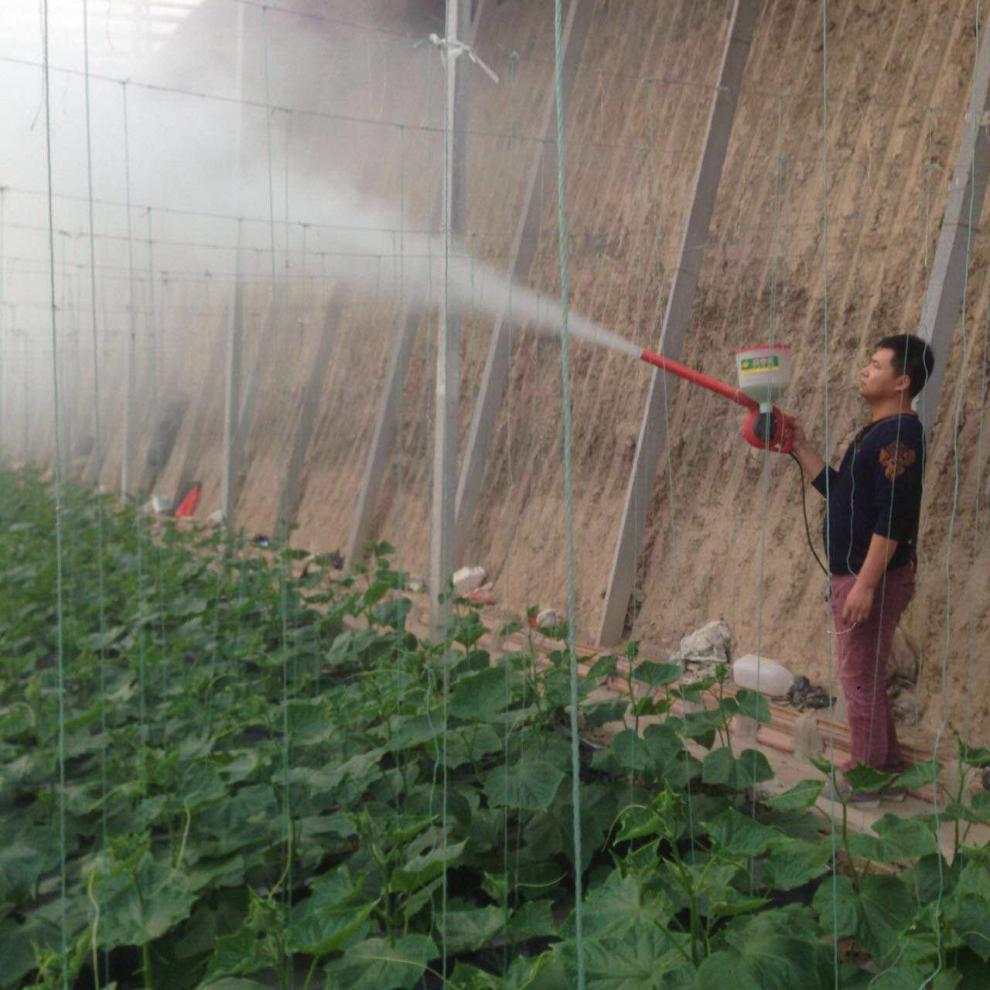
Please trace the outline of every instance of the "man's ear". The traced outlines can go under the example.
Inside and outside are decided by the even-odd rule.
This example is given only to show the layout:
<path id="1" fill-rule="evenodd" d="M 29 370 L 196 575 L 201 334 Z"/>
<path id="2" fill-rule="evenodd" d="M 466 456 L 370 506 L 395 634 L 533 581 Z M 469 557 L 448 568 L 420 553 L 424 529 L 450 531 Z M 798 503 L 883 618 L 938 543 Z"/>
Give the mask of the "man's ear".
<path id="1" fill-rule="evenodd" d="M 895 383 L 895 390 L 902 392 L 910 392 L 911 382 L 910 376 L 906 374 L 902 374 L 897 379 Z"/>

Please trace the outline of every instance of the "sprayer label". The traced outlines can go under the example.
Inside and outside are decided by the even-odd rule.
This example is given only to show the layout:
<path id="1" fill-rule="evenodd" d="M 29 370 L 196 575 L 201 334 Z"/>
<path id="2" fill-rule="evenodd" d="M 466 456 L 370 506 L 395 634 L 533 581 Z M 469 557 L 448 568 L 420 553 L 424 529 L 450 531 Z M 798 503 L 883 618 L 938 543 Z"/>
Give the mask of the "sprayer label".
<path id="1" fill-rule="evenodd" d="M 740 373 L 756 373 L 778 369 L 780 365 L 780 360 L 778 356 L 765 356 L 767 357 L 747 358 L 740 360 Z"/>

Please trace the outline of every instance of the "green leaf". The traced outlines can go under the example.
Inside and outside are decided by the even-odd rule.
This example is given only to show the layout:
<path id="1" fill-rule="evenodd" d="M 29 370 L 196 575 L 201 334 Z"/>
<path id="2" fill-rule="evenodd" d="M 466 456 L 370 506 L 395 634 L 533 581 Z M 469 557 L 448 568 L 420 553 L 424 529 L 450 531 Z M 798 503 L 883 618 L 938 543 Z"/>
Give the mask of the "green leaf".
<path id="1" fill-rule="evenodd" d="M 910 890 L 900 878 L 893 876 L 869 875 L 862 879 L 859 895 L 860 909 L 856 938 L 860 944 L 879 959 L 887 959 L 896 951 L 900 934 L 907 929 L 914 917 L 916 905 Z"/>
<path id="2" fill-rule="evenodd" d="M 803 811 L 813 806 L 817 801 L 824 787 L 824 781 L 805 780 L 779 795 L 765 799 L 764 803 L 773 810 L 785 812 Z"/>
<path id="3" fill-rule="evenodd" d="M 825 869 L 831 858 L 831 845 L 824 841 L 809 841 L 786 837 L 778 837 L 770 843 L 771 855 L 765 865 L 763 882 L 771 888 L 779 890 L 791 890 L 804 885 L 819 876 Z"/>
<path id="4" fill-rule="evenodd" d="M 635 668 L 632 673 L 633 678 L 654 687 L 665 686 L 676 682 L 684 673 L 679 664 L 648 662 L 641 662 Z"/>
<path id="5" fill-rule="evenodd" d="M 586 725 L 593 728 L 598 727 L 610 722 L 622 721 L 629 706 L 628 700 L 620 698 L 589 704 L 582 705 L 581 712 Z"/>
<path id="6" fill-rule="evenodd" d="M 873 829 L 881 839 L 882 862 L 890 862 L 898 859 L 917 858 L 938 852 L 939 847 L 934 834 L 934 823 L 922 818 L 905 818 L 889 813 L 874 823 Z"/>
<path id="7" fill-rule="evenodd" d="M 685 936 L 667 932 L 655 926 L 639 926 L 620 937 L 592 937 L 584 939 L 584 967 L 588 986 L 601 990 L 658 990 L 662 987 L 676 985 L 664 977 L 685 966 L 684 949 L 675 945 L 675 939 L 684 941 Z M 566 941 L 560 948 L 567 970 L 576 976 L 577 962 L 577 947 L 574 941 Z"/>
<path id="8" fill-rule="evenodd" d="M 875 793 L 891 784 L 897 778 L 895 774 L 880 771 L 865 765 L 858 765 L 844 772 L 844 776 L 849 785 L 856 791 L 867 793 Z"/>
<path id="9" fill-rule="evenodd" d="M 942 768 L 940 763 L 933 761 L 914 764 L 895 778 L 894 785 L 912 790 L 917 790 L 935 784 Z"/>
<path id="10" fill-rule="evenodd" d="M 664 927 L 674 915 L 673 907 L 666 895 L 659 892 L 649 894 L 644 891 L 641 881 L 631 876 L 623 877 L 617 870 L 610 873 L 604 882 L 593 888 L 585 901 L 583 914 L 584 936 L 609 937 L 621 937 L 637 929 L 655 926 Z M 572 938 L 576 935 L 575 918 L 572 914 L 562 928 L 562 935 Z"/>
<path id="11" fill-rule="evenodd" d="M 696 976 L 695 990 L 749 990 L 764 990 L 762 984 L 756 980 L 740 962 L 740 957 L 736 952 L 722 950 L 714 952 L 702 961 Z"/>
<path id="12" fill-rule="evenodd" d="M 310 897 L 293 906 L 291 919 L 288 926 L 287 939 L 289 950 L 320 958 L 345 946 L 350 942 L 367 934 L 366 922 L 378 901 L 368 902 L 359 886 L 354 885 L 345 865 L 322 876 L 312 884 Z"/>
<path id="13" fill-rule="evenodd" d="M 620 774 L 639 772 L 652 768 L 653 763 L 649 750 L 643 739 L 639 737 L 633 729 L 624 729 L 615 735 L 606 749 L 595 752 L 592 762 L 594 767 Z"/>
<path id="14" fill-rule="evenodd" d="M 97 943 L 100 947 L 109 949 L 124 945 L 140 946 L 159 938 L 188 916 L 195 898 L 184 876 L 167 865 L 154 860 L 149 854 L 145 854 L 140 861 L 133 877 L 121 871 L 106 875 L 97 871 L 94 883 L 94 895 L 101 906 Z"/>
<path id="15" fill-rule="evenodd" d="M 723 725 L 723 714 L 717 710 L 705 710 L 686 713 L 683 719 L 684 727 L 684 737 L 695 740 L 707 748 L 713 746 L 718 729 Z"/>
<path id="16" fill-rule="evenodd" d="M 834 984 L 831 950 L 820 941 L 819 935 L 805 909 L 791 909 L 768 911 L 731 922 L 723 936 L 736 961 L 739 975 L 720 988 L 742 986 L 749 988 L 754 984 L 762 990 L 831 990 Z M 732 972 L 727 967 L 728 960 L 720 960 L 710 974 L 703 974 L 699 967 L 699 987 L 716 988 L 715 978 Z"/>
<path id="17" fill-rule="evenodd" d="M 976 894 L 964 894 L 959 899 L 954 925 L 957 933 L 967 945 L 986 963 L 990 958 L 990 900 Z"/>
<path id="18" fill-rule="evenodd" d="M 958 742 L 958 751 L 960 761 L 969 766 L 976 768 L 981 768 L 990 766 L 990 748 L 984 747 L 971 747 L 960 740 Z"/>
<path id="19" fill-rule="evenodd" d="M 454 686 L 449 705 L 449 713 L 455 717 L 468 720 L 498 721 L 501 713 L 511 702 L 511 678 L 504 667 L 491 667 L 487 669 L 467 675 L 459 679 Z"/>
<path id="20" fill-rule="evenodd" d="M 586 676 L 587 680 L 601 680 L 610 677 L 615 673 L 617 666 L 617 658 L 611 655 L 607 655 L 597 659 L 588 672 Z"/>
<path id="21" fill-rule="evenodd" d="M 433 830 L 429 831 L 410 844 L 409 849 L 412 853 L 400 869 L 394 871 L 391 882 L 396 889 L 409 894 L 442 873 L 460 858 L 462 852 L 467 844 L 467 840 L 455 843 L 443 843 L 440 834 Z"/>
<path id="22" fill-rule="evenodd" d="M 197 990 L 270 990 L 270 985 L 241 977 L 225 977 L 198 984 Z"/>
<path id="23" fill-rule="evenodd" d="M 492 805 L 519 808 L 527 810 L 544 811 L 550 807 L 565 776 L 564 772 L 557 767 L 543 760 L 524 757 L 505 772 L 501 767 L 488 774 L 485 784 L 485 791 Z"/>
<path id="24" fill-rule="evenodd" d="M 833 875 L 825 878 L 819 886 L 813 898 L 813 905 L 820 918 L 824 931 L 839 936 L 850 936 L 856 932 L 859 922 L 859 901 L 850 877 L 839 875 Z"/>
<path id="25" fill-rule="evenodd" d="M 344 957 L 326 966 L 326 990 L 407 990 L 415 985 L 422 976 L 431 960 L 440 955 L 432 939 L 422 935 L 408 935 L 390 944 L 383 938 L 369 939 L 350 948 Z"/>
<path id="26" fill-rule="evenodd" d="M 556 934 L 557 929 L 552 916 L 553 903 L 550 899 L 524 902 L 512 915 L 509 922 L 509 931 L 514 935 L 525 938 L 544 938 Z"/>
<path id="27" fill-rule="evenodd" d="M 485 945 L 503 929 L 504 915 L 502 909 L 494 906 L 449 910 L 446 915 L 446 942 L 448 951 L 454 954 L 476 950 Z"/>
<path id="28" fill-rule="evenodd" d="M 410 599 L 401 596 L 397 596 L 374 607 L 371 611 L 371 618 L 377 625 L 389 627 L 401 631 L 405 629 L 406 621 L 408 615 L 412 609 L 412 603 Z"/>
<path id="29" fill-rule="evenodd" d="M 739 688 L 734 696 L 739 708 L 739 713 L 758 722 L 768 724 L 772 721 L 771 710 L 767 697 L 761 693 L 745 688 Z"/>
<path id="30" fill-rule="evenodd" d="M 765 826 L 742 814 L 733 808 L 726 808 L 722 813 L 708 820 L 704 824 L 712 838 L 719 846 L 728 852 L 745 856 L 756 856 L 763 853 L 771 840 L 777 833 L 772 829 Z"/>
<path id="31" fill-rule="evenodd" d="M 990 821 L 990 791 L 980 791 L 971 798 L 970 804 L 965 813 L 968 820 L 982 822 Z"/>
<path id="32" fill-rule="evenodd" d="M 744 750 L 737 759 L 728 747 L 721 747 L 708 754 L 702 765 L 702 779 L 704 783 L 724 785 L 734 789 L 748 788 L 773 777 L 773 772 L 765 755 L 759 751 L 751 749 Z"/>
<path id="33" fill-rule="evenodd" d="M 17 902 L 31 899 L 34 886 L 42 872 L 50 863 L 51 857 L 47 857 L 37 849 L 16 842 L 0 848 L 0 904 L 9 901 Z"/>

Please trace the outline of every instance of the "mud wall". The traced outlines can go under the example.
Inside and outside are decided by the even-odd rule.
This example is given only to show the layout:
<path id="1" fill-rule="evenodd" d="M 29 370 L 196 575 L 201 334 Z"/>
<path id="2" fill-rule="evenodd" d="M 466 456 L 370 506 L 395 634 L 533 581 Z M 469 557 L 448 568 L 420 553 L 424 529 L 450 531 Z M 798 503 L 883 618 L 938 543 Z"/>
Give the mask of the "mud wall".
<path id="1" fill-rule="evenodd" d="M 774 334 L 794 348 L 794 378 L 785 402 L 834 460 L 865 414 L 853 383 L 872 340 L 916 328 L 964 118 L 975 50 L 972 4 L 965 0 L 829 0 L 827 101 L 823 100 L 821 2 L 765 0 L 758 20 L 683 359 L 718 377 L 733 378 L 733 349 Z M 571 307 L 643 346 L 656 345 L 731 8 L 725 0 L 594 0 L 594 19 L 567 114 L 567 218 L 571 240 Z M 629 634 L 664 646 L 719 615 L 732 623 L 740 652 L 760 651 L 819 681 L 829 678 L 833 655 L 822 581 L 805 543 L 797 468 L 788 458 L 766 458 L 737 439 L 738 412 L 719 399 L 672 381 L 668 395 L 671 443 L 656 477 Z M 320 398 L 304 460 L 296 542 L 316 550 L 342 548 L 347 542 L 396 319 L 405 302 L 401 280 L 294 277 L 290 271 L 275 290 L 259 281 L 250 294 L 244 379 L 255 375 L 257 409 L 246 445 L 237 521 L 251 531 L 272 532 L 289 451 L 301 425 L 303 391 L 313 377 Z M 981 661 L 990 648 L 987 429 L 988 248 L 983 231 L 973 234 L 964 318 L 959 322 L 931 445 L 925 497 L 918 596 L 903 625 L 918 650 L 923 727 L 931 734 L 943 722 L 984 742 L 990 733 L 987 672 Z M 487 566 L 500 602 L 512 609 L 564 602 L 565 554 L 559 343 L 514 329 L 512 370 L 466 558 Z M 401 205 L 402 226 L 438 230 L 434 211 L 441 178 L 442 71 L 436 51 L 385 36 L 362 86 L 335 86 L 332 78 L 284 94 L 354 118 L 295 122 L 292 143 L 313 182 L 340 175 L 367 194 Z M 486 2 L 476 48 L 501 81 L 471 74 L 467 244 L 479 259 L 505 270 L 528 167 L 541 143 L 536 131 L 553 73 L 553 4 L 547 0 Z M 615 353 L 575 344 L 572 355 L 578 622 L 582 639 L 597 627 L 648 381 L 648 370 Z M 407 374 L 398 442 L 378 504 L 376 533 L 400 547 L 400 564 L 417 575 L 427 570 L 434 314 L 425 310 Z M 222 446 L 222 331 L 225 301 L 216 294 L 201 321 L 201 341 L 167 371 L 189 397 L 176 446 L 156 486 L 204 483 L 203 513 L 218 505 Z M 555 180 L 547 175 L 539 191 L 543 227 L 530 282 L 556 307 L 559 291 Z M 466 429 L 489 341 L 490 320 L 468 314 L 464 332 L 462 436 Z M 330 60 L 363 60 L 328 25 L 315 26 Z M 103 465 L 103 481 L 113 483 L 120 442 Z M 326 334 L 334 335 L 325 372 L 316 361 Z M 809 493 L 812 531 L 820 530 L 820 503 Z"/>

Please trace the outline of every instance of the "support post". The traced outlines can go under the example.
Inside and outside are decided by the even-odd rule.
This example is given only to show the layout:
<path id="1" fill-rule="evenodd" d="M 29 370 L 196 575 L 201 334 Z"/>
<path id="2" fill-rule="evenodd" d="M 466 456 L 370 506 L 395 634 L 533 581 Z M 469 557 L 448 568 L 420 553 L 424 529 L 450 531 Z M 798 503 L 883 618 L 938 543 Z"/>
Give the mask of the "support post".
<path id="1" fill-rule="evenodd" d="M 225 526 L 232 529 L 237 501 L 241 439 L 240 425 L 241 347 L 243 315 L 243 281 L 241 275 L 242 221 L 238 220 L 234 283 L 228 309 L 226 325 L 226 359 L 221 509 Z M 245 62 L 245 24 L 246 8 L 244 4 L 237 4 L 237 43 L 236 82 L 239 101 L 234 144 L 234 195 L 240 195 L 243 145 Z"/>
<path id="2" fill-rule="evenodd" d="M 136 445 L 136 332 L 137 322 L 130 177 L 128 107 L 127 82 L 121 84 L 125 158 L 126 218 L 128 283 L 129 287 L 128 304 L 128 329 L 126 358 L 125 404 L 123 430 L 123 445 L 120 480 L 120 494 L 125 499 L 136 494 L 134 480 L 134 457 Z"/>
<path id="3" fill-rule="evenodd" d="M 498 414 L 507 387 L 511 362 L 508 299 L 496 316 L 479 392 L 472 415 L 457 491 L 454 554 L 455 564 L 461 562 L 479 499 Z M 538 146 L 529 170 L 520 219 L 514 237 L 510 258 L 509 272 L 512 280 L 521 284 L 527 279 L 538 245 L 542 215 L 541 176 L 552 177 L 551 194 L 556 181 L 556 158 L 555 131 L 556 95 L 551 81 L 538 136 Z M 571 0 L 562 34 L 563 57 L 563 96 L 566 107 L 578 68 L 580 56 L 592 22 L 594 3 L 589 0 Z"/>
<path id="4" fill-rule="evenodd" d="M 449 300 L 448 283 L 454 251 L 458 250 L 463 232 L 466 192 L 466 140 L 465 75 L 458 71 L 459 52 L 456 47 L 461 29 L 470 23 L 471 0 L 446 0 L 446 90 L 443 219 L 444 243 L 444 284 L 440 307 L 435 388 L 434 451 L 432 487 L 430 572 L 431 624 L 435 636 L 442 636 L 449 618 L 449 603 L 446 594 L 453 568 L 453 547 L 460 397 L 461 304 Z"/>
<path id="5" fill-rule="evenodd" d="M 223 447 L 223 471 L 221 485 L 221 507 L 225 526 L 232 528 L 237 499 L 241 438 L 240 429 L 241 345 L 243 318 L 243 282 L 241 274 L 242 221 L 238 220 L 238 228 L 234 282 L 231 300 L 228 305 L 226 324 L 226 362 Z M 243 15 L 243 5 L 239 6 L 239 13 Z"/>
<path id="6" fill-rule="evenodd" d="M 681 355 L 717 193 L 759 5 L 758 0 L 735 0 L 702 153 L 693 187 L 693 194 L 656 351 L 675 360 Z M 660 379 L 661 371 L 652 371 L 634 462 L 632 467 L 597 640 L 600 646 L 615 644 L 622 636 L 646 523 L 647 509 L 659 458 L 667 437 L 663 410 L 665 382 Z"/>
<path id="7" fill-rule="evenodd" d="M 955 327 L 959 317 L 966 285 L 969 241 L 979 226 L 990 169 L 990 32 L 985 32 L 973 71 L 973 80 L 965 127 L 957 156 L 917 334 L 933 346 L 935 357 L 934 368 L 926 386 L 914 402 L 927 433 L 934 425 Z"/>
<path id="8" fill-rule="evenodd" d="M 7 385 L 9 378 L 7 371 L 8 353 L 8 321 L 7 316 L 5 232 L 6 226 L 5 208 L 6 204 L 6 188 L 0 185 L 0 459 L 8 452 L 7 425 L 6 409 L 7 405 Z"/>
<path id="9" fill-rule="evenodd" d="M 345 557 L 348 569 L 363 558 L 365 548 L 372 535 L 373 521 L 388 462 L 397 435 L 399 411 L 409 359 L 421 315 L 419 305 L 410 302 L 404 306 L 397 322 L 386 372 L 384 389 L 379 404 Z M 462 36 L 463 42 L 469 46 L 473 44 L 484 7 L 484 0 L 477 0 L 474 6 L 473 19 L 464 18 L 461 28 L 467 27 Z M 436 206 L 434 217 L 442 208 L 442 202 Z"/>
<path id="10" fill-rule="evenodd" d="M 334 290 L 326 311 L 322 332 L 316 356 L 301 399 L 298 425 L 285 472 L 279 504 L 279 522 L 276 529 L 287 534 L 296 520 L 304 489 L 302 482 L 305 458 L 317 421 L 320 397 L 325 374 L 334 350 L 337 336 L 337 331 L 348 296 L 346 287 L 338 286 Z"/>

